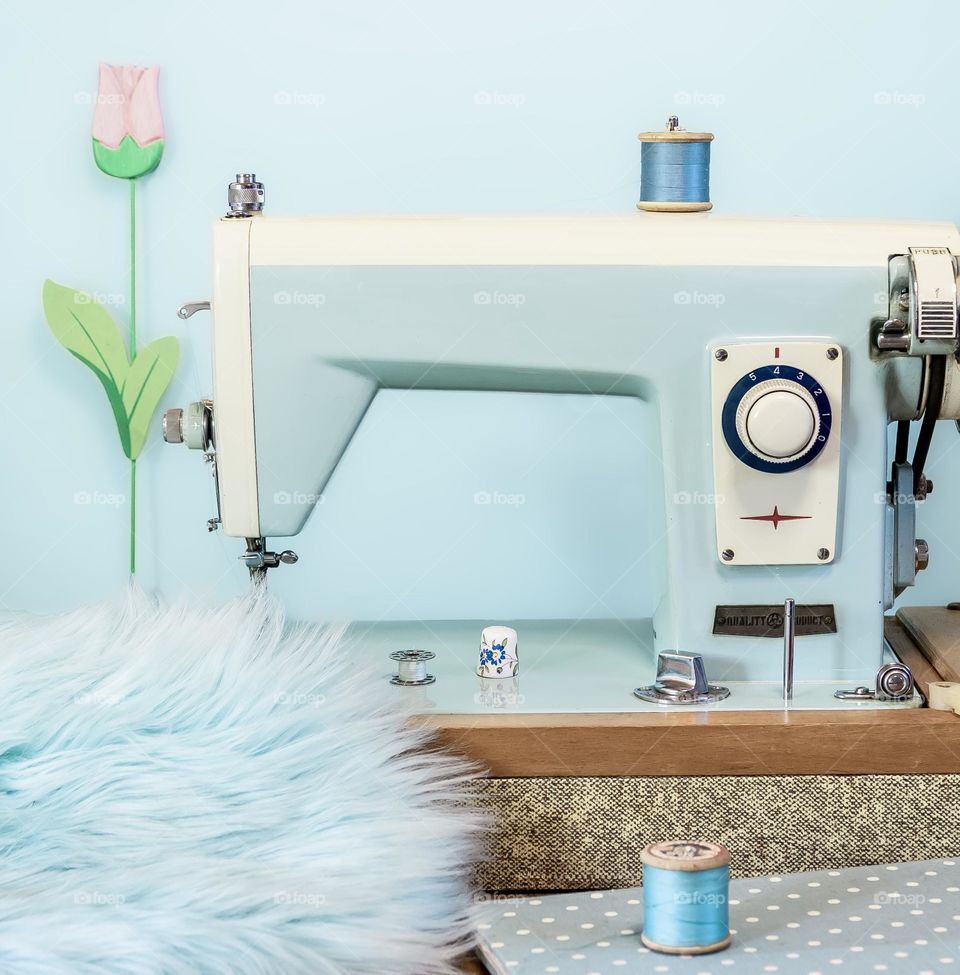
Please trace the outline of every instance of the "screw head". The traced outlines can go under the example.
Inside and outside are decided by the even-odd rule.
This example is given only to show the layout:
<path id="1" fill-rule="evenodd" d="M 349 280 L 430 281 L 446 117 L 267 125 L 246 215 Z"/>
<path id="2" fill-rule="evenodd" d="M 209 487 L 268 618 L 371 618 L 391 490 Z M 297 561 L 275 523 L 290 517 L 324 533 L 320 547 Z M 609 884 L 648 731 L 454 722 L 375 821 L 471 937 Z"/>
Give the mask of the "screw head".
<path id="1" fill-rule="evenodd" d="M 723 560 L 728 562 L 733 560 L 735 554 L 732 549 L 726 549 L 721 552 L 721 557 Z"/>
<path id="2" fill-rule="evenodd" d="M 835 348 L 832 347 L 827 349 L 826 354 L 827 360 L 833 361 L 837 359 L 839 355 L 839 351 Z"/>
<path id="3" fill-rule="evenodd" d="M 715 351 L 715 358 L 719 361 L 723 362 L 728 358 L 728 354 L 727 350 L 721 348 Z"/>
<path id="4" fill-rule="evenodd" d="M 824 561 L 830 558 L 830 550 L 826 548 L 819 548 L 817 552 L 817 556 L 819 560 Z"/>

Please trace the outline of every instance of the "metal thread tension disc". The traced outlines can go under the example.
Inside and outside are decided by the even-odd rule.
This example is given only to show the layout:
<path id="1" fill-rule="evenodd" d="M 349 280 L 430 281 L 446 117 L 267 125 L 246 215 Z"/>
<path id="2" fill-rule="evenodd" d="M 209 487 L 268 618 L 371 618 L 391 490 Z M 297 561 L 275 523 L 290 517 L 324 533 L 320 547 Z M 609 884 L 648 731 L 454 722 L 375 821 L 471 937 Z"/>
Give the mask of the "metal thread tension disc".
<path id="1" fill-rule="evenodd" d="M 390 654 L 390 658 L 397 662 L 397 672 L 391 678 L 389 683 L 400 686 L 419 686 L 434 683 L 437 677 L 426 672 L 426 662 L 435 658 L 435 653 L 428 650 L 411 649 L 394 652 Z"/>

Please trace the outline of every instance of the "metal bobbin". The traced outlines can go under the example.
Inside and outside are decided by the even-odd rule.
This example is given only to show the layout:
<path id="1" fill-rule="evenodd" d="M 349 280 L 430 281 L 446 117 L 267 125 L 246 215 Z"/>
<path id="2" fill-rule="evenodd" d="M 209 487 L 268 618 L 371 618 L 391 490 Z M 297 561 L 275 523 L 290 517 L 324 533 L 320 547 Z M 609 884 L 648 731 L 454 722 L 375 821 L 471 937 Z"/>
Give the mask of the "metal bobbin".
<path id="1" fill-rule="evenodd" d="M 390 654 L 390 658 L 397 662 L 397 673 L 391 677 L 390 683 L 399 686 L 418 686 L 432 684 L 437 678 L 433 675 L 426 672 L 426 662 L 435 658 L 435 653 L 428 650 L 411 649 L 394 652 Z"/>

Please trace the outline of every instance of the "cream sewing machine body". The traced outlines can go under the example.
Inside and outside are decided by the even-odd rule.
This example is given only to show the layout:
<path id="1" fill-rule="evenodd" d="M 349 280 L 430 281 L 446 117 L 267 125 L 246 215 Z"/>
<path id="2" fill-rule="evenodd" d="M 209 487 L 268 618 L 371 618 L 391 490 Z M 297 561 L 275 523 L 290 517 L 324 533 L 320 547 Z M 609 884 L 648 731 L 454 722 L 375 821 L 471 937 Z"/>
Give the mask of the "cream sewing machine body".
<path id="1" fill-rule="evenodd" d="M 913 473 L 901 455 L 891 471 L 887 425 L 920 417 L 941 364 L 942 417 L 958 416 L 956 255 L 960 236 L 951 224 L 732 219 L 701 213 L 600 217 L 274 218 L 258 214 L 225 218 L 214 225 L 213 397 L 164 419 L 168 438 L 206 449 L 215 463 L 220 523 L 226 534 L 248 540 L 244 560 L 257 572 L 296 556 L 267 552 L 265 540 L 299 534 L 378 390 L 383 388 L 510 391 L 639 397 L 657 404 L 659 441 L 636 446 L 662 467 L 663 496 L 639 500 L 665 522 L 667 559 L 662 599 L 652 621 L 513 621 L 520 638 L 520 676 L 500 687 L 473 674 L 480 630 L 488 621 L 356 624 L 354 652 L 388 666 L 388 653 L 416 646 L 436 652 L 430 687 L 398 689 L 429 711 L 624 711 L 663 708 L 633 696 L 635 686 L 653 681 L 658 652 L 701 653 L 711 680 L 732 688 L 731 696 L 706 708 L 783 708 L 780 608 L 789 596 L 797 601 L 795 708 L 906 707 L 915 701 L 837 700 L 836 689 L 872 684 L 878 668 L 891 659 L 883 637 L 884 613 L 926 562 L 926 545 L 915 538 Z M 522 328 L 515 308 L 498 297 L 523 293 Z M 589 673 L 577 662 L 590 653 Z"/>

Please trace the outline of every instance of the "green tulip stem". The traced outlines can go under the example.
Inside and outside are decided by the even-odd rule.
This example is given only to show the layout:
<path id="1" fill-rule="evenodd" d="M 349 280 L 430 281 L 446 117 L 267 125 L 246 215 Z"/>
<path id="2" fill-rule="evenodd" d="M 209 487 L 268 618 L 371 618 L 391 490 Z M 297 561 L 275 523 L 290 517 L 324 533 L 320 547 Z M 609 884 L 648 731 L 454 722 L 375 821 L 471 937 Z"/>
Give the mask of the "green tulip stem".
<path id="1" fill-rule="evenodd" d="M 136 356 L 136 178 L 129 178 L 130 244 L 130 313 L 129 336 L 129 359 L 132 364 Z M 130 458 L 130 575 L 134 576 L 136 569 L 136 458 Z"/>

